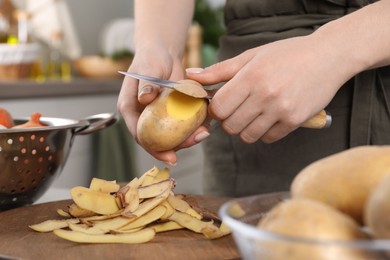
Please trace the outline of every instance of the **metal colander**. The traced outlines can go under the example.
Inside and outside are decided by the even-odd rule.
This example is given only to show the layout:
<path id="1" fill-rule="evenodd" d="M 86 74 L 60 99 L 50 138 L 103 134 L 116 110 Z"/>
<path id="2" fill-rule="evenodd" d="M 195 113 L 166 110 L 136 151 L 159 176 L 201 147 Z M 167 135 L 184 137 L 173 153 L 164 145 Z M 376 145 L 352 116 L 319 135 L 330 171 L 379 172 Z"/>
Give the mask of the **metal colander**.
<path id="1" fill-rule="evenodd" d="M 54 177 L 60 173 L 64 166 L 68 157 L 73 141 L 75 135 L 83 135 L 95 132 L 111 125 L 117 121 L 117 117 L 113 114 L 107 113 L 92 116 L 78 121 L 69 119 L 41 117 L 41 122 L 48 126 L 43 127 L 19 129 L 0 129 L 0 210 L 13 208 L 24 205 L 31 204 L 39 198 L 48 188 L 54 179 Z M 22 119 L 15 119 L 15 124 L 21 124 L 26 122 L 28 118 Z"/>

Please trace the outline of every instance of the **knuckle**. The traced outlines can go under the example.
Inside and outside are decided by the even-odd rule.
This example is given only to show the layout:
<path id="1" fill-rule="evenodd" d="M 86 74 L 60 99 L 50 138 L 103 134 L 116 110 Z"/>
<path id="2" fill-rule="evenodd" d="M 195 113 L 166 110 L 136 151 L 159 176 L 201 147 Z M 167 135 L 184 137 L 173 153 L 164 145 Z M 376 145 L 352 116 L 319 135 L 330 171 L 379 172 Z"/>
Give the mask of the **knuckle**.
<path id="1" fill-rule="evenodd" d="M 290 132 L 289 128 L 283 127 L 285 126 L 278 125 L 264 134 L 260 139 L 263 142 L 267 144 L 270 144 L 280 140 L 281 139 L 288 135 Z"/>
<path id="2" fill-rule="evenodd" d="M 275 89 L 271 87 L 269 87 L 265 90 L 267 90 L 265 94 L 265 99 L 270 101 L 277 100 L 277 99 L 279 96 L 279 92 Z"/>
<path id="3" fill-rule="evenodd" d="M 217 101 L 213 101 L 215 102 L 211 102 L 209 106 L 209 112 L 212 117 L 218 120 L 224 120 L 228 117 L 228 113 L 227 112 L 224 108 L 222 104 Z"/>
<path id="4" fill-rule="evenodd" d="M 295 118 L 291 117 L 287 117 L 283 120 L 283 124 L 284 124 L 286 128 L 292 128 L 297 124 L 297 120 Z"/>
<path id="5" fill-rule="evenodd" d="M 287 129 L 292 129 L 297 128 L 295 127 L 303 122 L 303 118 L 296 113 L 290 113 L 283 119 L 283 123 Z"/>
<path id="6" fill-rule="evenodd" d="M 245 131 L 240 134 L 240 136 L 241 140 L 246 143 L 249 144 L 255 143 L 259 139 L 258 136 L 251 133 L 249 133 L 246 131 Z"/>
<path id="7" fill-rule="evenodd" d="M 260 139 L 263 143 L 270 144 L 275 142 L 280 139 L 276 136 L 272 134 L 265 134 L 265 135 L 260 138 Z"/>
<path id="8" fill-rule="evenodd" d="M 128 106 L 125 101 L 124 103 L 122 100 L 118 100 L 117 103 L 117 109 L 120 114 L 123 114 L 126 110 L 126 109 Z"/>
<path id="9" fill-rule="evenodd" d="M 303 121 L 302 115 L 293 109 L 295 107 L 289 102 L 288 101 L 280 103 L 279 107 L 278 112 L 280 116 L 280 122 L 283 123 L 284 127 L 287 128 L 291 129 L 302 123 Z"/>
<path id="10" fill-rule="evenodd" d="M 236 130 L 235 129 L 229 122 L 223 121 L 222 123 L 222 127 L 226 133 L 228 133 L 230 135 L 237 135 L 239 132 Z"/>

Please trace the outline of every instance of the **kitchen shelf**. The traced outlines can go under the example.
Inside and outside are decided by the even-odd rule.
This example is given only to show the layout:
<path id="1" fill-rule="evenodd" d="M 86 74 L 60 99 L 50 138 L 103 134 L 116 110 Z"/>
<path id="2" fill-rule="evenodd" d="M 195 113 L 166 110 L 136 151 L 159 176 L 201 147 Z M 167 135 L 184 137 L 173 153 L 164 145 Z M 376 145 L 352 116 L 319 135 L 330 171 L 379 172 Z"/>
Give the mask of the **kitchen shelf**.
<path id="1" fill-rule="evenodd" d="M 119 93 L 122 83 L 122 78 L 114 79 L 97 79 L 75 78 L 68 82 L 56 81 L 47 81 L 40 83 L 30 80 L 4 81 L 0 81 L 0 100 L 35 98 L 74 96 L 87 95 L 100 95 L 108 93 Z"/>

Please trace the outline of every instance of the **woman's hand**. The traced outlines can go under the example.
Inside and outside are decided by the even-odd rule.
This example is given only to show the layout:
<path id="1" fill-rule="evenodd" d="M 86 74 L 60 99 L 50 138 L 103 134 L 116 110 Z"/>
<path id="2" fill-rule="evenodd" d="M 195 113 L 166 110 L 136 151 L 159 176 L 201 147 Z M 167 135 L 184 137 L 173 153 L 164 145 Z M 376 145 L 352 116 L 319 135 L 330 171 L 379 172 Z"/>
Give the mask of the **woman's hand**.
<path id="1" fill-rule="evenodd" d="M 129 77 L 125 77 L 121 89 L 118 100 L 118 109 L 123 117 L 130 132 L 138 143 L 137 132 L 137 123 L 140 116 L 145 107 L 155 99 L 159 93 L 161 87 L 144 81 L 139 81 Z M 146 51 L 141 50 L 137 52 L 129 69 L 128 72 L 143 74 L 164 79 L 179 80 L 184 78 L 184 71 L 182 67 L 182 61 L 174 58 L 164 49 L 158 47 L 154 49 L 150 47 L 144 50 Z M 159 152 L 148 150 L 144 147 L 147 152 L 157 159 L 163 161 L 168 164 L 172 165 L 176 164 L 177 158 L 176 151 L 183 148 L 189 147 L 198 143 L 208 136 L 207 127 L 202 126 L 180 145 L 173 150 L 169 151 Z"/>
<path id="2" fill-rule="evenodd" d="M 182 59 L 187 37 L 188 29 L 192 21 L 192 15 L 194 11 L 195 1 L 191 0 L 186 1 L 178 0 L 155 1 L 153 0 L 134 0 L 134 7 L 135 28 L 134 33 L 135 56 L 129 69 L 128 72 L 137 73 L 157 77 L 164 79 L 179 80 L 184 79 L 184 71 L 182 65 Z M 124 119 L 129 130 L 138 143 L 136 127 L 139 117 L 145 107 L 157 97 L 160 88 L 156 85 L 126 77 L 123 82 L 119 97 L 117 106 Z M 185 147 L 193 145 L 201 137 L 205 135 L 204 128 L 201 128 L 175 150 L 163 152 L 147 151 L 157 159 L 165 162 L 169 164 L 176 164 L 176 150 Z M 200 137 L 195 138 L 196 134 L 201 134 Z"/>
<path id="3" fill-rule="evenodd" d="M 339 59 L 337 51 L 330 51 L 328 46 L 314 36 L 307 36 L 293 38 L 276 42 L 249 50 L 231 59 L 216 64 L 203 70 L 195 69 L 187 69 L 187 76 L 205 85 L 215 84 L 221 82 L 227 82 L 214 96 L 209 106 L 209 113 L 216 119 L 222 121 L 222 126 L 227 133 L 233 135 L 239 135 L 244 142 L 251 143 L 260 140 L 266 143 L 270 143 L 281 139 L 324 108 L 331 100 L 339 88 L 352 76 L 349 70 L 343 68 L 343 61 Z"/>
<path id="4" fill-rule="evenodd" d="M 389 14 L 390 6 L 390 0 L 382 0 L 371 4 L 322 26 L 309 36 L 297 37 L 275 42 L 249 50 L 238 56 L 210 67 L 197 74 L 188 72 L 187 76 L 205 85 L 221 82 L 228 82 L 215 95 L 209 107 L 209 112 L 215 118 L 222 121 L 223 128 L 230 134 L 238 134 L 246 143 L 252 143 L 259 139 L 267 143 L 279 140 L 298 127 L 325 107 L 344 83 L 357 74 L 365 70 L 390 65 L 390 18 Z"/>

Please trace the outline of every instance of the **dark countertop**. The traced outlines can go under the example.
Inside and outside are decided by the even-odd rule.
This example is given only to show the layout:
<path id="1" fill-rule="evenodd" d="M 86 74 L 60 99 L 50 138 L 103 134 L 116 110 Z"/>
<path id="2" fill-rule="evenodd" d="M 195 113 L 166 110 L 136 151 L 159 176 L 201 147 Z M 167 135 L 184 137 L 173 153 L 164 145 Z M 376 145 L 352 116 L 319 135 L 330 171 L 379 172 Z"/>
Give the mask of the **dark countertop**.
<path id="1" fill-rule="evenodd" d="M 35 98 L 39 97 L 40 98 L 57 96 L 70 96 L 91 95 L 114 94 L 119 94 L 122 82 L 122 78 L 114 79 L 97 79 L 75 78 L 68 82 L 56 81 L 47 81 L 40 83 L 29 80 L 7 81 L 0 81 L 0 100 Z"/>

